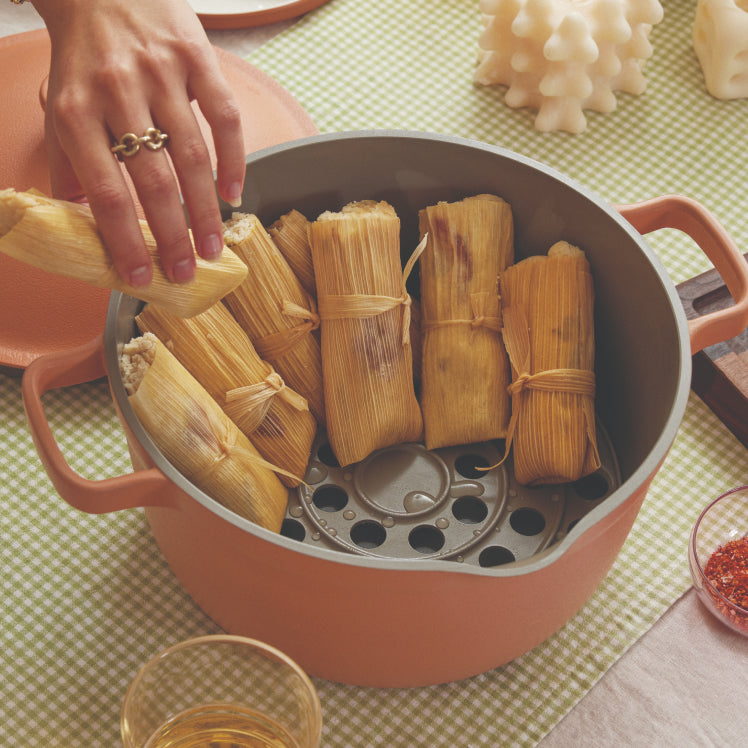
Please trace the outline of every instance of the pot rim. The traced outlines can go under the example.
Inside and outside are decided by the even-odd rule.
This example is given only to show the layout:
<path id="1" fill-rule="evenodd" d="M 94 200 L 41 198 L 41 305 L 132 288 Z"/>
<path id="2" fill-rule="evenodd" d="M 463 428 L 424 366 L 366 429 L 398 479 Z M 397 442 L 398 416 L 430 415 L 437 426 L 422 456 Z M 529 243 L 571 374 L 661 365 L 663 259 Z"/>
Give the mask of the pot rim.
<path id="1" fill-rule="evenodd" d="M 394 129 L 373 129 L 336 132 L 314 135 L 267 147 L 246 156 L 247 170 L 256 161 L 278 153 L 321 142 L 357 139 L 399 139 L 437 141 L 484 151 L 524 165 L 562 183 L 593 203 L 630 236 L 650 262 L 673 309 L 677 327 L 680 370 L 678 388 L 663 428 L 646 457 L 627 479 L 600 504 L 591 510 L 558 542 L 530 558 L 497 567 L 483 567 L 458 563 L 448 560 L 408 559 L 386 559 L 346 553 L 338 550 L 312 546 L 267 530 L 231 512 L 187 480 L 161 453 L 141 425 L 129 404 L 119 368 L 119 355 L 114 332 L 118 325 L 122 302 L 131 298 L 116 290 L 111 293 L 106 319 L 104 340 L 106 365 L 113 394 L 127 426 L 161 472 L 192 498 L 214 514 L 238 528 L 287 550 L 319 559 L 352 566 L 394 571 L 449 572 L 488 577 L 506 577 L 537 572 L 556 561 L 605 518 L 646 488 L 672 445 L 683 417 L 689 397 L 691 370 L 690 342 L 686 316 L 674 285 L 664 266 L 640 233 L 605 200 L 574 180 L 554 168 L 505 148 L 454 135 Z M 230 206 L 222 203 L 223 208 L 231 210 Z"/>

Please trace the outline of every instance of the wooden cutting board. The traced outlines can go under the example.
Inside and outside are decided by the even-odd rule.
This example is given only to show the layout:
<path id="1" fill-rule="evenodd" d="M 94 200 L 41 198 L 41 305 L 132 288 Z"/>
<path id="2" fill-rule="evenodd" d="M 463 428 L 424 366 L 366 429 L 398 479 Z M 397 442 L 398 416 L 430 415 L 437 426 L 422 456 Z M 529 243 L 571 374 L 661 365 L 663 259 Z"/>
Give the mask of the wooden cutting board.
<path id="1" fill-rule="evenodd" d="M 748 449 L 748 327 L 742 333 L 734 338 L 702 350 L 693 357 L 692 388 Z M 730 306 L 733 302 L 728 290 L 716 270 L 711 270 L 676 286 L 688 320 Z M 748 253 L 743 256 L 748 263 Z"/>

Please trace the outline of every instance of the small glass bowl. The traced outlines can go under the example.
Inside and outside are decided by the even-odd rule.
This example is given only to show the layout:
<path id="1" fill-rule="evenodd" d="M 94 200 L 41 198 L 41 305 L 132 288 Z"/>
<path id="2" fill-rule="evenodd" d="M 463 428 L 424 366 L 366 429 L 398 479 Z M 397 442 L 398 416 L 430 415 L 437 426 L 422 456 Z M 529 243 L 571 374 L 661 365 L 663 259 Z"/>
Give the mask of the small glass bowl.
<path id="1" fill-rule="evenodd" d="M 702 602 L 718 619 L 740 634 L 748 637 L 748 609 L 739 606 L 727 599 L 706 577 L 705 568 L 711 556 L 720 546 L 748 535 L 748 485 L 729 491 L 713 501 L 705 508 L 694 525 L 689 544 L 689 561 L 692 580 Z"/>

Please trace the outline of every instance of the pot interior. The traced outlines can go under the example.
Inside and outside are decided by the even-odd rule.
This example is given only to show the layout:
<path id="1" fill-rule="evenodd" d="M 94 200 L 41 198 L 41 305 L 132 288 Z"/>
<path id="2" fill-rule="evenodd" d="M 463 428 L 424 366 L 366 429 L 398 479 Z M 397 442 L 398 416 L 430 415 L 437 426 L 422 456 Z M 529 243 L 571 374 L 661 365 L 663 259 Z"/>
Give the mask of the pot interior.
<path id="1" fill-rule="evenodd" d="M 611 207 L 564 176 L 516 154 L 471 141 L 423 134 L 380 131 L 316 136 L 272 147 L 249 156 L 241 211 L 255 213 L 266 226 L 294 207 L 312 220 L 324 210 L 337 210 L 351 200 L 376 199 L 391 202 L 401 219 L 403 260 L 418 244 L 418 211 L 427 205 L 485 192 L 502 196 L 512 207 L 515 230 L 516 259 L 545 253 L 555 241 L 566 240 L 586 251 L 595 283 L 596 370 L 597 383 L 596 410 L 617 460 L 621 486 L 588 518 L 588 526 L 630 496 L 655 471 L 673 440 L 685 407 L 690 377 L 686 321 L 673 285 L 642 237 Z M 114 391 L 126 420 L 139 438 L 144 437 L 126 401 L 116 364 L 116 352 L 133 335 L 138 303 L 114 293 L 107 325 L 107 357 Z M 411 292 L 418 297 L 418 277 L 413 273 Z M 233 211 L 225 205 L 225 218 Z M 200 492 L 186 484 L 195 496 Z"/>

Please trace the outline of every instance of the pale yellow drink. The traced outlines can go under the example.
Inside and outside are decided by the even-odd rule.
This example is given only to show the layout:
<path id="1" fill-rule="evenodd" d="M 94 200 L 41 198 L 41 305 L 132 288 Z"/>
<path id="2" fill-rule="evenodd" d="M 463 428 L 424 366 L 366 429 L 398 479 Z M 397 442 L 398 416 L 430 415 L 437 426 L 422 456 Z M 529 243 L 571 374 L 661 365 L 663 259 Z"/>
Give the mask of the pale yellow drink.
<path id="1" fill-rule="evenodd" d="M 297 742 L 282 726 L 263 715 L 250 709 L 228 704 L 210 704 L 193 708 L 175 716 L 162 725 L 152 736 L 146 744 L 146 748 L 238 748 L 300 748 Z"/>

